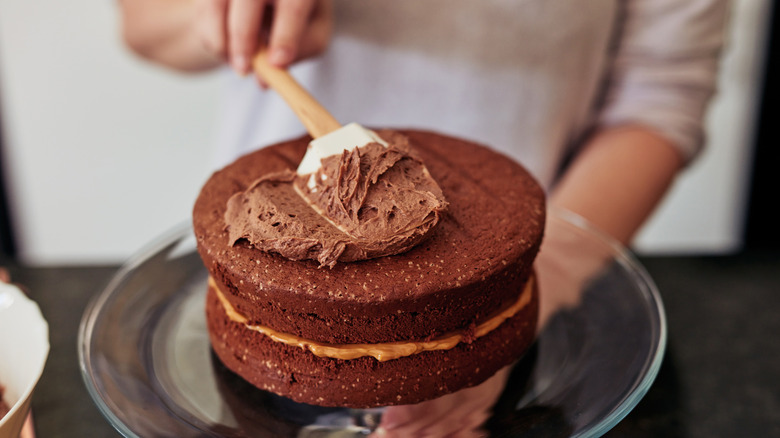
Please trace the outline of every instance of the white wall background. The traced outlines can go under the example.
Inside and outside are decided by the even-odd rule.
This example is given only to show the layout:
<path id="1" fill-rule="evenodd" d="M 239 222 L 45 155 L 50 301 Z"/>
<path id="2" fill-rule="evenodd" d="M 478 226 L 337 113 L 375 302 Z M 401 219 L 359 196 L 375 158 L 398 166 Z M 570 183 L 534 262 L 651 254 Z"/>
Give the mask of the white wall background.
<path id="1" fill-rule="evenodd" d="M 207 176 L 217 101 L 217 79 L 213 76 L 181 76 L 143 63 L 128 53 L 121 43 L 116 5 L 111 1 L 0 0 L 0 95 L 5 148 L 5 166 L 22 260 L 36 264 L 109 263 L 119 261 L 165 230 L 188 219 L 198 189 Z"/>
<path id="2" fill-rule="evenodd" d="M 208 175 L 220 83 L 214 75 L 193 77 L 174 74 L 136 60 L 121 44 L 118 33 L 118 15 L 113 1 L 0 0 L 0 100 L 5 149 L 3 158 L 22 262 L 39 265 L 119 262 L 170 227 L 188 220 L 195 196 Z M 750 161 L 755 101 L 761 77 L 764 32 L 770 0 L 736 0 L 734 9 L 732 39 L 723 63 L 721 90 L 708 119 L 709 141 L 707 153 L 680 179 L 673 192 L 640 236 L 636 248 L 643 253 L 718 253 L 739 249 L 747 182 L 747 165 Z"/>

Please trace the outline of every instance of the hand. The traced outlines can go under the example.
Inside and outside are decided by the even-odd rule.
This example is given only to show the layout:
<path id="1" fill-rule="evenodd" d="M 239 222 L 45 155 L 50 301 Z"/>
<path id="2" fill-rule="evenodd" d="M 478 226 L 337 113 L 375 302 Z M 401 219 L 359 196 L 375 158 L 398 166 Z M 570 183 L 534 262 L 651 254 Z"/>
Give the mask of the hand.
<path id="1" fill-rule="evenodd" d="M 536 332 L 540 332 L 551 316 L 560 311 L 577 306 L 580 301 L 585 285 L 603 270 L 614 256 L 612 247 L 598 239 L 594 239 L 562 219 L 561 215 L 573 215 L 563 210 L 553 208 L 548 214 L 542 246 L 535 262 L 540 294 L 539 316 Z"/>
<path id="2" fill-rule="evenodd" d="M 438 398 L 413 405 L 390 406 L 383 413 L 379 429 L 370 436 L 374 438 L 387 437 L 463 437 L 481 437 L 487 434 L 479 428 L 491 416 L 491 410 L 501 393 L 511 370 L 510 365 L 500 370 L 493 376 L 479 385 L 461 390 Z"/>
<path id="3" fill-rule="evenodd" d="M 267 43 L 270 63 L 283 69 L 293 62 L 322 53 L 329 43 L 332 27 L 332 0 L 198 0 L 195 27 L 196 33 L 212 56 L 228 61 L 238 74 L 244 75 L 250 72 L 252 57 L 261 45 Z"/>

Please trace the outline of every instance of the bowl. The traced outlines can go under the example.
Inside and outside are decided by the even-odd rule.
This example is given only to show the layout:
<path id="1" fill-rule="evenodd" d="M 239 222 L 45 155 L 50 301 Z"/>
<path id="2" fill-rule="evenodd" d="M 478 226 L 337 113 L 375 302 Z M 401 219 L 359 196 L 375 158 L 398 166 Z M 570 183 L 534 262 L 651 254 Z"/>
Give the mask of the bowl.
<path id="1" fill-rule="evenodd" d="M 35 302 L 31 300 L 17 287 L 10 284 L 0 283 L 0 383 L 5 389 L 3 398 L 11 409 L 0 421 L 0 438 L 14 438 L 18 437 L 30 408 L 32 394 L 44 368 L 49 350 L 48 325 Z"/>

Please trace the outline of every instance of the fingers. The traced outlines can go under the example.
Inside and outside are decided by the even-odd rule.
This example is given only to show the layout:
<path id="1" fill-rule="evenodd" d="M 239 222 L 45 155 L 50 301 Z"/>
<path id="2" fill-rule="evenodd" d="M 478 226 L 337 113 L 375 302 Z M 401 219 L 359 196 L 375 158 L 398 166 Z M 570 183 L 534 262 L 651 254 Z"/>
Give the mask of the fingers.
<path id="1" fill-rule="evenodd" d="M 315 5 L 310 19 L 310 23 L 301 40 L 297 58 L 298 60 L 303 59 L 321 54 L 327 47 L 329 43 L 333 29 L 333 4 L 332 0 L 318 0 Z"/>
<path id="2" fill-rule="evenodd" d="M 389 432 L 387 436 L 403 436 L 403 434 L 415 432 L 427 426 L 429 422 L 440 417 L 444 413 L 448 411 L 452 408 L 455 401 L 451 394 L 435 399 L 426 401 L 413 405 L 404 405 L 388 407 L 383 414 L 380 425 L 385 431 Z"/>
<path id="3" fill-rule="evenodd" d="M 398 438 L 414 436 L 446 436 L 450 431 L 446 425 L 459 422 L 460 418 L 452 418 L 450 414 L 456 410 L 458 403 L 463 402 L 457 393 L 452 393 L 436 399 L 426 401 L 415 405 L 395 406 L 388 407 L 383 414 L 379 429 L 376 435 L 389 438 Z"/>
<path id="4" fill-rule="evenodd" d="M 309 29 L 311 16 L 315 6 L 315 0 L 278 0 L 275 5 L 275 12 L 269 40 L 269 62 L 279 67 L 286 67 L 296 59 L 304 33 Z"/>
<path id="5" fill-rule="evenodd" d="M 197 27 L 200 38 L 207 52 L 216 59 L 223 60 L 227 60 L 227 50 L 226 43 L 227 39 L 226 30 L 226 21 L 228 6 L 228 0 L 201 0 L 199 3 L 199 8 L 197 16 Z"/>
<path id="6" fill-rule="evenodd" d="M 196 29 L 207 52 L 216 59 L 227 60 L 238 74 L 244 75 L 250 72 L 252 58 L 262 44 L 266 44 L 265 37 L 269 48 L 269 62 L 280 67 L 286 67 L 298 60 L 321 53 L 328 44 L 332 30 L 333 0 L 199 0 Z M 267 6 L 273 6 L 273 20 L 263 17 L 271 10 Z"/>
<path id="7" fill-rule="evenodd" d="M 479 437 L 484 435 L 484 431 L 479 428 L 489 417 L 492 408 L 503 390 L 511 370 L 511 366 L 506 366 L 481 384 L 414 405 L 392 406 L 387 408 L 382 416 L 380 427 L 373 436 L 390 438 L 414 436 L 438 436 Z"/>
<path id="8" fill-rule="evenodd" d="M 261 25 L 265 6 L 265 2 L 261 0 L 231 0 L 227 18 L 229 61 L 236 72 L 242 75 L 249 73 L 251 66 L 251 58 L 258 49 Z"/>

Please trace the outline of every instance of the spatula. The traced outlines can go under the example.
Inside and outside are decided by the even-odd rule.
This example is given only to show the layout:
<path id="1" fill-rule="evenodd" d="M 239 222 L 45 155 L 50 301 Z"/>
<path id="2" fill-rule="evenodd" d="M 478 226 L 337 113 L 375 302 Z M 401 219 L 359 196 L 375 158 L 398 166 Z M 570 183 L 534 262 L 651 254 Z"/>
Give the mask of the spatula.
<path id="1" fill-rule="evenodd" d="M 303 87 L 296 80 L 287 70 L 279 68 L 270 64 L 267 59 L 267 54 L 265 50 L 260 50 L 253 59 L 254 72 L 284 99 L 297 116 L 313 139 L 310 143 L 304 156 L 297 169 L 297 174 L 304 175 L 316 171 L 320 166 L 320 160 L 325 157 L 337 154 L 341 154 L 343 150 L 349 150 L 373 142 L 377 142 L 383 145 L 388 146 L 376 133 L 363 127 L 356 123 L 352 123 L 342 126 L 336 118 L 326 109 Z"/>

